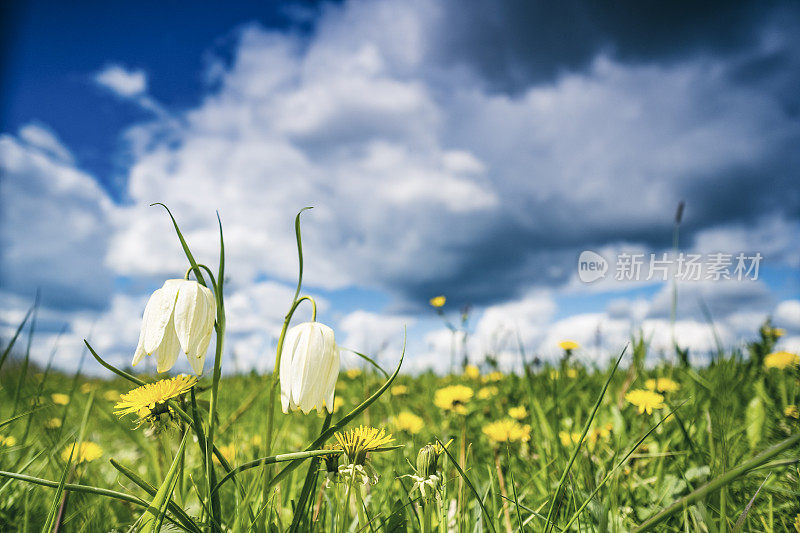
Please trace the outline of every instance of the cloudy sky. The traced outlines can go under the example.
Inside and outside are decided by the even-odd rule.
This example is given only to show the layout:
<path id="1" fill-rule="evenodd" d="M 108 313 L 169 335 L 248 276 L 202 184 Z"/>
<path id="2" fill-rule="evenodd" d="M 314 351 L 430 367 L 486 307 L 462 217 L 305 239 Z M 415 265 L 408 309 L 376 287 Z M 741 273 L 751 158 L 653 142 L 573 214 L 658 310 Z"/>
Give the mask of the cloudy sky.
<path id="1" fill-rule="evenodd" d="M 574 1 L 560 3 L 381 0 L 336 3 L 245 3 L 196 6 L 187 2 L 73 3 L 35 1 L 3 7 L 0 113 L 0 333 L 7 338 L 40 291 L 41 303 L 32 356 L 44 362 L 56 346 L 59 366 L 75 369 L 85 337 L 112 362 L 123 364 L 132 357 L 145 300 L 165 279 L 182 276 L 187 265 L 164 210 L 147 205 L 160 201 L 170 206 L 200 262 L 217 264 L 216 210 L 225 230 L 227 258 L 227 369 L 270 368 L 281 320 L 291 300 L 298 266 L 292 224 L 299 208 L 314 206 L 303 218 L 307 292 L 318 299 L 320 320 L 335 327 L 340 345 L 374 354 L 390 365 L 408 328 L 409 370 L 448 367 L 452 337 L 427 302 L 431 296 L 447 295 L 446 318 L 458 322 L 461 306 L 470 305 L 470 351 L 476 362 L 489 352 L 513 366 L 520 340 L 529 354 L 554 357 L 560 338 L 579 340 L 583 359 L 603 361 L 636 330 L 652 338 L 654 358 L 670 343 L 670 287 L 659 280 L 614 280 L 618 254 L 660 254 L 671 249 L 675 206 L 686 201 L 679 246 L 686 253 L 762 254 L 757 279 L 679 282 L 678 340 L 699 357 L 715 345 L 702 308 L 708 308 L 718 336 L 730 347 L 751 337 L 767 315 L 788 331 L 782 346 L 800 350 L 800 66 L 800 7 L 790 2 L 665 3 Z M 598 252 L 611 264 L 605 278 L 587 285 L 578 278 L 578 256 L 584 249 Z"/>

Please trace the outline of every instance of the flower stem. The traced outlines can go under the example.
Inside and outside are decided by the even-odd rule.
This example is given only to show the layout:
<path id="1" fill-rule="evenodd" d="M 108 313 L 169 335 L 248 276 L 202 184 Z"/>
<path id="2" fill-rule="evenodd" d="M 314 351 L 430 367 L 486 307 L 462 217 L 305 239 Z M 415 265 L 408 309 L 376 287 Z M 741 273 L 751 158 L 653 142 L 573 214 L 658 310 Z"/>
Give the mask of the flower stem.
<path id="1" fill-rule="evenodd" d="M 316 321 L 316 304 L 312 298 L 306 297 L 299 298 L 303 275 L 303 260 L 302 243 L 300 227 L 300 214 L 312 207 L 305 207 L 298 212 L 295 219 L 295 230 L 299 262 L 298 275 L 298 281 L 289 312 L 286 314 L 277 345 L 276 354 L 270 386 L 270 391 L 268 403 L 267 424 L 265 438 L 265 455 L 271 455 L 272 449 L 272 438 L 274 426 L 274 417 L 276 393 L 279 382 L 280 363 L 285 336 L 293 314 L 300 302 L 306 299 L 312 301 L 313 311 L 313 320 Z M 271 482 L 271 466 L 265 465 L 263 478 L 262 501 L 266 503 Z"/>

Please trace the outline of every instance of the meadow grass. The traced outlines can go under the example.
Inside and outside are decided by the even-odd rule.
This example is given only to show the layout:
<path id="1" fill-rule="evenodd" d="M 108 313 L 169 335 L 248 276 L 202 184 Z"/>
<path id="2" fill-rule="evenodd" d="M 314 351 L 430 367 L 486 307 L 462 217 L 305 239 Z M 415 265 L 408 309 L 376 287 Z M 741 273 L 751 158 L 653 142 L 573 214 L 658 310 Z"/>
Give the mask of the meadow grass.
<path id="1" fill-rule="evenodd" d="M 731 531 L 748 508 L 741 527 L 749 531 L 790 531 L 799 512 L 798 439 L 779 452 L 759 458 L 760 453 L 799 434 L 798 421 L 785 413 L 787 406 L 800 404 L 798 369 L 766 370 L 739 356 L 727 355 L 700 369 L 683 368 L 665 364 L 646 370 L 631 366 L 614 374 L 580 449 L 576 443 L 612 370 L 569 365 L 573 371 L 529 367 L 526 375 L 400 375 L 387 391 L 353 422 L 388 429 L 399 448 L 370 457 L 380 481 L 368 488 L 363 501 L 370 530 L 420 530 L 421 507 L 409 477 L 419 448 L 429 442 L 454 440 L 447 451 L 455 461 L 463 448 L 463 470 L 475 492 L 463 483 L 452 461 L 445 460 L 443 510 L 434 520 L 457 530 L 546 530 L 549 508 L 555 531 L 570 522 L 574 531 L 631 531 L 677 503 L 677 508 L 652 527 L 661 531 Z M 24 358 L 9 360 L 1 371 L 0 434 L 8 441 L 0 447 L 0 470 L 52 482 L 49 488 L 0 473 L 0 531 L 42 531 L 55 505 L 62 531 L 124 531 L 140 517 L 143 507 L 117 497 L 75 490 L 79 485 L 117 491 L 149 503 L 152 495 L 113 466 L 111 458 L 153 489 L 162 485 L 180 447 L 181 429 L 177 426 L 149 436 L 129 419 L 117 419 L 112 410 L 118 394 L 132 388 L 124 379 L 98 380 L 24 365 Z M 223 378 L 219 385 L 218 446 L 233 467 L 265 456 L 263 436 L 271 377 L 251 374 Z M 249 531 L 254 526 L 244 508 L 258 514 L 262 469 L 253 467 L 236 475 L 242 490 L 227 482 L 219 491 L 224 530 Z M 275 453 L 302 450 L 319 435 L 325 416 L 275 413 Z M 343 504 L 335 486 L 324 487 L 324 471 L 307 491 L 302 529 L 330 530 Z M 281 530 L 291 527 L 305 480 L 307 461 L 280 482 L 269 500 L 269 522 Z M 179 458 L 172 501 L 192 518 L 203 514 L 198 487 L 203 475 L 197 455 L 187 454 Z M 337 385 L 338 406 L 333 422 L 386 382 L 386 378 L 369 367 L 359 372 L 343 373 Z M 642 387 L 652 377 L 669 377 L 681 386 L 666 395 L 665 406 L 647 415 L 625 400 L 626 391 Z M 525 406 L 520 425 L 529 427 L 529 435 L 511 443 L 493 443 L 483 430 L 490 423 L 509 418 L 509 409 Z M 464 415 L 445 411 L 430 403 L 433 392 L 457 383 L 475 390 Z M 77 440 L 97 443 L 103 456 L 68 467 L 62 452 Z M 407 411 L 423 419 L 422 427 L 397 428 L 398 415 Z M 357 512 L 350 512 L 345 527 L 360 531 Z M 205 403 L 210 391 L 202 384 L 196 402 Z"/>

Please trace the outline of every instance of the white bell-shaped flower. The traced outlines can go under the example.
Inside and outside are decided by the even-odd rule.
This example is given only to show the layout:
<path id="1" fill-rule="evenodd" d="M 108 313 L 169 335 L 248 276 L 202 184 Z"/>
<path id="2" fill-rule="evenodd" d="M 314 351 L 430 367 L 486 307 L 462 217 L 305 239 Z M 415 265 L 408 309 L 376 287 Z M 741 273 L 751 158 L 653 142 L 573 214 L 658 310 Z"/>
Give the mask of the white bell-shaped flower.
<path id="1" fill-rule="evenodd" d="M 169 371 L 174 365 L 181 350 L 185 353 L 195 373 L 201 375 L 216 316 L 216 301 L 211 291 L 195 281 L 179 279 L 166 280 L 163 286 L 152 294 L 145 308 L 138 344 L 131 364 L 137 365 L 145 355 L 155 355 L 157 362 L 157 372 Z"/>
<path id="2" fill-rule="evenodd" d="M 288 330 L 285 336 L 280 361 L 280 377 L 282 409 L 284 413 L 298 409 L 307 414 L 315 407 L 320 414 L 326 407 L 329 412 L 333 412 L 334 393 L 339 371 L 340 361 L 339 349 L 336 344 L 333 330 L 328 326 L 315 322 L 307 322 L 295 326 Z"/>

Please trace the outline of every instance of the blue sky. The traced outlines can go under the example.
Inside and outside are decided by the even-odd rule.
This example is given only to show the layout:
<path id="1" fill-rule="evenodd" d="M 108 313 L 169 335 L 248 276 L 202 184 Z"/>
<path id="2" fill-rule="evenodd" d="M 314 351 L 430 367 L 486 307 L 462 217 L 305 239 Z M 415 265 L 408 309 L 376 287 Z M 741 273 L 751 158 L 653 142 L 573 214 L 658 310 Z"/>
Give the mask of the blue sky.
<path id="1" fill-rule="evenodd" d="M 639 327 L 651 335 L 655 352 L 667 343 L 669 287 L 659 283 L 579 282 L 576 263 L 581 250 L 595 250 L 611 261 L 619 252 L 658 253 L 670 251 L 675 207 L 686 201 L 680 248 L 688 253 L 761 253 L 764 257 L 758 281 L 681 283 L 678 338 L 701 355 L 714 339 L 699 310 L 707 302 L 725 342 L 732 346 L 751 336 L 767 315 L 787 329 L 786 348 L 800 347 L 800 155 L 800 99 L 795 92 L 800 64 L 800 11 L 794 3 L 674 3 L 662 8 L 580 1 L 559 7 L 539 2 L 476 4 L 382 0 L 335 3 L 240 2 L 197 7 L 184 2 L 84 3 L 31 2 L 4 7 L 0 112 L 0 169 L 2 173 L 2 332 L 9 333 L 39 289 L 43 298 L 35 358 L 44 359 L 58 337 L 62 366 L 74 365 L 87 335 L 108 358 L 123 364 L 132 354 L 146 297 L 166 279 L 182 275 L 184 261 L 163 211 L 146 206 L 158 200 L 171 206 L 196 253 L 212 264 L 216 259 L 215 210 L 220 210 L 228 244 L 230 356 L 241 367 L 267 368 L 281 318 L 290 299 L 296 268 L 292 221 L 300 207 L 316 206 L 304 216 L 307 290 L 320 299 L 320 319 L 335 326 L 340 344 L 362 351 L 379 350 L 387 361 L 396 359 L 404 325 L 409 329 L 410 369 L 447 366 L 451 336 L 426 303 L 431 296 L 446 293 L 451 318 L 470 305 L 470 351 L 477 362 L 490 352 L 511 368 L 516 359 L 509 331 L 520 335 L 530 352 L 553 357 L 560 337 L 580 339 L 586 360 L 602 360 Z"/>

